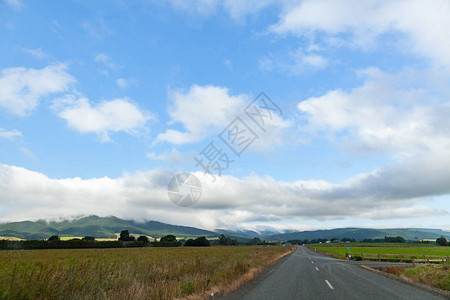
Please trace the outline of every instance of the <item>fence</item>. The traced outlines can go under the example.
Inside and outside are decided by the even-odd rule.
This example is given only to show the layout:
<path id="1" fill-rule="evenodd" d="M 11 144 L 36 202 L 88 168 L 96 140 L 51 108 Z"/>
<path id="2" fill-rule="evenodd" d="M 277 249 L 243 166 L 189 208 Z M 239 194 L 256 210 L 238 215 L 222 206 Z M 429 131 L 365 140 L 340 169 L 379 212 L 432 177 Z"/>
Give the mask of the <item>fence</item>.
<path id="1" fill-rule="evenodd" d="M 403 262 L 410 262 L 414 264 L 417 263 L 443 263 L 450 262 L 450 256 L 426 255 L 402 254 L 392 254 L 370 253 L 350 253 L 346 252 L 346 258 L 352 258 L 364 260 L 380 261 Z"/>

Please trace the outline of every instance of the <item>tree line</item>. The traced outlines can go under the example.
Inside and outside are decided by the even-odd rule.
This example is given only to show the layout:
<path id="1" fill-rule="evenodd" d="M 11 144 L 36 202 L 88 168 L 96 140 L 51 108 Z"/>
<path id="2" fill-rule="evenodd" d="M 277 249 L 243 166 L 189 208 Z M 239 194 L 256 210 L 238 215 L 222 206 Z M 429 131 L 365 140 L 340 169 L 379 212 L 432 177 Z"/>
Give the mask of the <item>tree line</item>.
<path id="1" fill-rule="evenodd" d="M 66 249 L 89 248 L 112 248 L 135 247 L 178 247 L 183 245 L 183 243 L 177 239 L 175 235 L 167 235 L 162 237 L 158 240 L 150 241 L 148 237 L 143 234 L 136 238 L 130 234 L 128 230 L 122 230 L 117 240 L 107 241 L 99 241 L 90 235 L 83 238 L 75 238 L 68 240 L 61 240 L 58 235 L 53 235 L 46 240 L 0 240 L 0 250 L 14 250 L 25 249 L 29 250 L 36 249 Z M 222 245 L 238 245 L 238 241 L 225 236 L 222 234 L 219 239 L 211 242 L 204 236 L 193 239 L 189 239 L 184 242 L 184 246 L 199 246 Z"/>

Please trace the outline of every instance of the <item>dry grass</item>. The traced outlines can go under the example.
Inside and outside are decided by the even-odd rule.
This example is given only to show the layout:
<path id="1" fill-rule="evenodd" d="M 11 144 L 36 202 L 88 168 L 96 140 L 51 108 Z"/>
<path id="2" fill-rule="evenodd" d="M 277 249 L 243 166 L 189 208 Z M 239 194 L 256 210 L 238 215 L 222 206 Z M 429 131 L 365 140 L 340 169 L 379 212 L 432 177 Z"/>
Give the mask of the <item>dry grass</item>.
<path id="1" fill-rule="evenodd" d="M 450 291 L 450 265 L 446 264 L 447 265 L 428 265 L 406 269 L 401 272 L 401 276 L 403 276 L 428 285 L 448 291 Z"/>
<path id="2" fill-rule="evenodd" d="M 409 268 L 405 267 L 394 266 L 382 268 L 381 270 L 387 273 L 393 274 L 401 277 L 410 279 L 427 285 L 433 287 L 445 290 L 450 292 L 450 265 L 446 264 L 442 265 L 427 265 Z"/>
<path id="3" fill-rule="evenodd" d="M 180 298 L 199 299 L 207 297 L 211 292 L 231 291 L 247 280 L 251 279 L 265 266 L 291 251 L 291 249 L 277 246 L 266 247 L 250 246 L 241 247 L 169 248 L 95 249 L 7 251 L 0 251 L 0 299 L 169 299 Z"/>

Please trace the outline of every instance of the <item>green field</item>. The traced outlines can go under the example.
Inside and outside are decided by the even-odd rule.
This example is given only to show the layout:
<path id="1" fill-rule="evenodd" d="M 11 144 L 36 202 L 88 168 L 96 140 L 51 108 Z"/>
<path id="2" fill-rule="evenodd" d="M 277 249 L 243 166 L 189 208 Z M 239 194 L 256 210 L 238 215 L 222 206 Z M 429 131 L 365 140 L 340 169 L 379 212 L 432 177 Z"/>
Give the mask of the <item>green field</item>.
<path id="1" fill-rule="evenodd" d="M 338 258 L 345 258 L 346 253 L 369 253 L 392 254 L 424 255 L 432 255 L 445 256 L 450 255 L 450 247 L 437 246 L 433 244 L 405 243 L 353 243 L 345 244 L 339 243 L 341 244 L 316 244 L 308 245 L 309 248 L 317 250 L 322 253 L 332 255 Z M 351 247 L 348 251 L 347 247 Z"/>
<path id="2" fill-rule="evenodd" d="M 223 246 L 221 247 L 203 247 L 99 249 L 29 250 L 22 251 L 16 250 L 0 251 L 0 299 L 170 299 L 191 296 L 205 297 L 211 293 L 225 290 L 231 286 L 236 286 L 252 277 L 258 270 L 291 251 L 291 247 L 272 246 L 268 247 L 252 246 Z"/>

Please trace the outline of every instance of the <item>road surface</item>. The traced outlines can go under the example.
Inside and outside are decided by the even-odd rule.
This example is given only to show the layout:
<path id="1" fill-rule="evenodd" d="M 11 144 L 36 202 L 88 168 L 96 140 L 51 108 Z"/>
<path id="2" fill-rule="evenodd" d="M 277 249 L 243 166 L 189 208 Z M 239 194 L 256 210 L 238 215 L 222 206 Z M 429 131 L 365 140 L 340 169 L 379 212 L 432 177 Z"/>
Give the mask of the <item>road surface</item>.
<path id="1" fill-rule="evenodd" d="M 363 269 L 356 265 L 349 262 L 336 259 L 320 254 L 303 247 L 298 247 L 298 249 L 267 274 L 245 285 L 235 292 L 228 295 L 225 299 L 348 299 L 409 299 L 444 299 L 413 287 Z"/>

